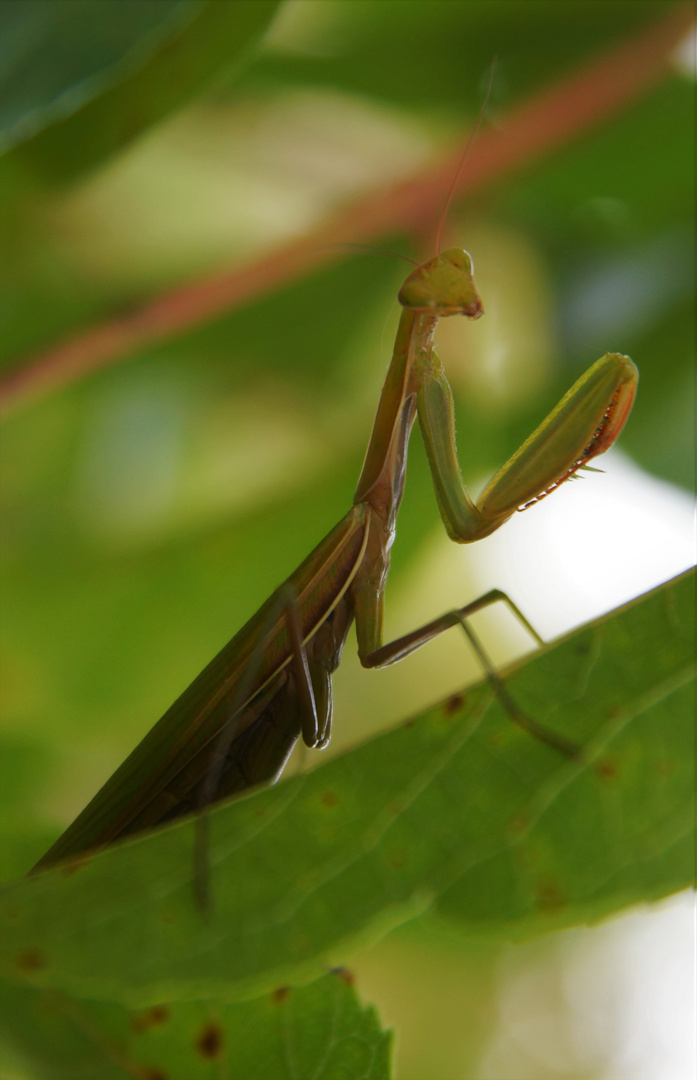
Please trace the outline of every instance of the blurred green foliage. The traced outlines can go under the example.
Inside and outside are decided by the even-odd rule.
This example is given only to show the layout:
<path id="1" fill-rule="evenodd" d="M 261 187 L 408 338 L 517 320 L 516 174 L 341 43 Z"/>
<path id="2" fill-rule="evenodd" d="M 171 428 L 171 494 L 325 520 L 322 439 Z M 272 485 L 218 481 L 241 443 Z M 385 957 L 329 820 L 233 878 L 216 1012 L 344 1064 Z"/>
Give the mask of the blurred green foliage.
<path id="1" fill-rule="evenodd" d="M 70 181 L 124 147 L 154 123 L 186 103 L 217 75 L 236 65 L 267 26 L 279 5 L 278 0 L 258 0 L 254 3 L 234 0 L 150 0 L 146 5 L 136 0 L 62 0 L 49 6 L 40 0 L 25 0 L 20 4 L 5 2 L 0 10 L 4 46 L 3 111 L 0 116 L 4 144 L 15 149 L 9 164 L 49 181 Z"/>
<path id="2" fill-rule="evenodd" d="M 5 690 L 2 748 L 2 840 L 6 877 L 24 872 L 185 685 L 347 509 L 387 360 L 402 268 L 391 260 L 353 255 L 321 271 L 17 409 L 2 421 L 2 656 Z M 0 161 L 3 247 L 2 362 L 7 368 L 173 284 L 247 257 L 305 229 L 328 208 L 409 171 L 466 128 L 479 108 L 494 53 L 498 60 L 489 121 L 669 12 L 663 2 L 410 2 L 329 0 L 287 4 L 252 2 L 58 0 L 0 4 L 4 28 L 0 65 L 6 150 Z M 693 83 L 677 64 L 672 75 L 621 113 L 552 155 L 508 174 L 452 214 L 453 239 L 472 248 L 488 313 L 459 351 L 466 359 L 454 372 L 463 471 L 469 483 L 496 469 L 582 369 L 606 349 L 629 352 L 641 367 L 641 394 L 621 445 L 648 471 L 689 488 L 693 485 Z M 394 558 L 393 593 L 438 518 L 423 455 L 415 438 Z M 487 378 L 486 321 L 517 302 L 526 295 L 518 323 L 503 338 L 505 393 Z M 385 246 L 419 257 L 426 252 L 422 237 L 385 237 Z M 358 708 L 345 699 L 338 706 L 347 741 Z M 408 715 L 412 694 L 406 677 L 400 715 Z"/>

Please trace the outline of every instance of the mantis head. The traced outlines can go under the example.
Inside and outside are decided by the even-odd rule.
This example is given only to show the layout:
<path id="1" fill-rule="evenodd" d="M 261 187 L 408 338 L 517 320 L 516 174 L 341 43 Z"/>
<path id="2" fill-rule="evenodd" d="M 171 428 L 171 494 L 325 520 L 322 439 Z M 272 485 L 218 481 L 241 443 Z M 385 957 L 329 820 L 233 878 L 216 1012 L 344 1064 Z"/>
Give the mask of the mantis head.
<path id="1" fill-rule="evenodd" d="M 418 267 L 406 279 L 399 293 L 398 299 L 403 306 L 415 312 L 439 317 L 457 314 L 462 314 L 471 319 L 479 318 L 483 313 L 483 306 L 473 281 L 473 264 L 470 254 L 459 248 L 453 248 L 445 251 Z"/>

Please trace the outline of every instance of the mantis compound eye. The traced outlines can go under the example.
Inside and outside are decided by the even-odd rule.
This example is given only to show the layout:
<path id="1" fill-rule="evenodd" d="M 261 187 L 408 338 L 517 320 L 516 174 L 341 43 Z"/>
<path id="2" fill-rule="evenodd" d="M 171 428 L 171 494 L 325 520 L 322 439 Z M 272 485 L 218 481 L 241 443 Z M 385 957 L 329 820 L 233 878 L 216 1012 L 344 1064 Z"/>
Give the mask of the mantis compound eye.
<path id="1" fill-rule="evenodd" d="M 474 265 L 471 255 L 466 250 L 459 248 L 452 248 L 442 253 L 441 257 L 449 262 L 458 269 L 463 270 L 470 275 L 474 275 Z"/>
<path id="2" fill-rule="evenodd" d="M 398 297 L 400 304 L 406 308 L 423 311 L 433 309 L 436 303 L 433 294 L 432 284 L 424 271 L 420 268 L 407 278 L 399 292 Z"/>

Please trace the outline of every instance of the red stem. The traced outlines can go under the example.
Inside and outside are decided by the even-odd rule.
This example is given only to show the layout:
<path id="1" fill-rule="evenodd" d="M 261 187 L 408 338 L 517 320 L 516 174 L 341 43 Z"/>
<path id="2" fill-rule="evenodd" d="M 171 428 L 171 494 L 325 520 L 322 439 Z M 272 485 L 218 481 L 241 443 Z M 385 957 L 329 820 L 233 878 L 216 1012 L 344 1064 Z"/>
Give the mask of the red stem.
<path id="1" fill-rule="evenodd" d="M 341 257 L 337 247 L 342 241 L 365 243 L 391 232 L 419 229 L 425 225 L 445 192 L 462 155 L 459 146 L 407 181 L 339 209 L 311 231 L 242 266 L 178 287 L 133 312 L 105 321 L 24 362 L 0 379 L 0 405 L 5 407 L 29 399 L 114 362 L 135 349 L 163 341 Z M 680 4 L 659 22 L 521 104 L 510 113 L 504 125 L 481 136 L 476 153 L 455 193 L 469 196 L 517 166 L 526 165 L 555 150 L 627 106 L 668 74 L 674 49 L 689 30 L 694 18 L 692 4 Z"/>

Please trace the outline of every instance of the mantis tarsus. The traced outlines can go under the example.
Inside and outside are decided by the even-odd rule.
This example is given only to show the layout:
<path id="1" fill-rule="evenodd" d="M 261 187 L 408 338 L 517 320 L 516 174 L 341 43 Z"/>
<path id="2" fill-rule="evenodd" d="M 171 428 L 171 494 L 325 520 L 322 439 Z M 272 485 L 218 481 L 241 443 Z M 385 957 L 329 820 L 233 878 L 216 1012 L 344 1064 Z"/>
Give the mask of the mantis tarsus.
<path id="1" fill-rule="evenodd" d="M 631 359 L 620 354 L 606 354 L 579 379 L 540 426 L 497 473 L 474 504 L 466 491 L 458 461 L 451 390 L 432 343 L 439 318 L 459 314 L 475 320 L 484 312 L 474 284 L 471 258 L 464 250 L 446 249 L 410 273 L 398 294 L 402 310 L 393 353 L 351 510 L 182 694 L 37 865 L 35 870 L 147 829 L 252 786 L 277 780 L 300 734 L 308 747 L 321 748 L 329 743 L 332 713 L 331 676 L 338 666 L 348 630 L 355 619 L 360 662 L 368 669 L 392 664 L 454 624 L 467 628 L 466 617 L 488 604 L 503 599 L 534 634 L 506 594 L 495 591 L 388 644 L 383 644 L 384 589 L 404 481 L 410 431 L 418 414 L 440 512 L 451 540 L 464 544 L 488 536 L 517 511 L 547 495 L 614 442 L 630 414 L 639 375 Z M 523 716 L 483 657 L 491 682 L 513 719 L 566 754 L 575 749 Z"/>

